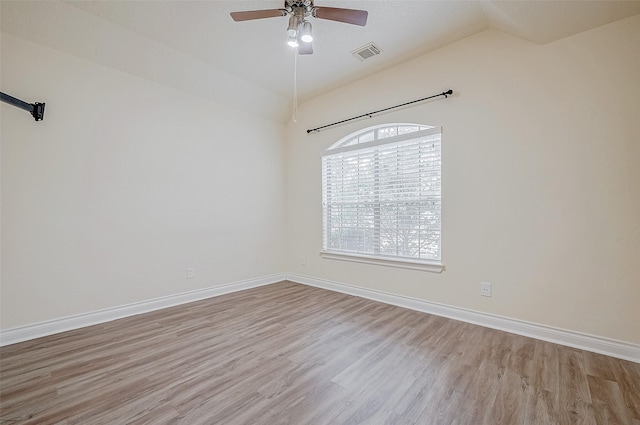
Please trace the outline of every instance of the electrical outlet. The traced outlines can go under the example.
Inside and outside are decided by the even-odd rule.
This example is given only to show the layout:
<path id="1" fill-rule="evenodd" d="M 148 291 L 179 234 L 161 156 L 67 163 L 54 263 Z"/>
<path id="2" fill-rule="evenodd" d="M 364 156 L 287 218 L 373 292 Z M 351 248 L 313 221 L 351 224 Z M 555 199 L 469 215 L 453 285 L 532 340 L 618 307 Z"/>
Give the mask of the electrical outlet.
<path id="1" fill-rule="evenodd" d="M 195 276 L 195 269 L 193 268 L 187 268 L 187 279 L 193 279 Z"/>
<path id="2" fill-rule="evenodd" d="M 491 283 L 483 282 L 481 282 L 480 294 L 481 296 L 490 297 L 492 296 L 492 287 Z"/>

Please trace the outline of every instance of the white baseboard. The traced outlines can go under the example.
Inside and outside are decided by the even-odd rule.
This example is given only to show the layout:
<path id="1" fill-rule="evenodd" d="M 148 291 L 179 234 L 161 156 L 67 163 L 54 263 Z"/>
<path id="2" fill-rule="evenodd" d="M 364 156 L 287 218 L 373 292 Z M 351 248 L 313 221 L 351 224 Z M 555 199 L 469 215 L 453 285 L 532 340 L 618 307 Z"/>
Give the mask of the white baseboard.
<path id="1" fill-rule="evenodd" d="M 640 363 L 640 345 L 524 321 L 427 301 L 327 280 L 291 273 L 280 273 L 266 276 L 144 301 L 23 326 L 6 330 L 0 332 L 0 346 L 7 345 L 110 321 L 204 299 L 279 282 L 285 280 L 369 299 L 414 310 L 449 318 L 538 339 Z"/>
<path id="2" fill-rule="evenodd" d="M 640 345 L 553 327 L 461 308 L 422 300 L 337 282 L 291 273 L 287 275 L 287 280 L 294 282 L 339 292 L 423 312 L 466 322 L 546 341 L 585 350 L 640 363 Z"/>
<path id="3" fill-rule="evenodd" d="M 231 283 L 198 290 L 181 293 L 134 303 L 42 322 L 0 331 L 0 346 L 8 345 L 45 336 L 93 325 L 186 303 L 192 302 L 225 294 L 262 286 L 286 280 L 286 274 L 280 273 Z"/>

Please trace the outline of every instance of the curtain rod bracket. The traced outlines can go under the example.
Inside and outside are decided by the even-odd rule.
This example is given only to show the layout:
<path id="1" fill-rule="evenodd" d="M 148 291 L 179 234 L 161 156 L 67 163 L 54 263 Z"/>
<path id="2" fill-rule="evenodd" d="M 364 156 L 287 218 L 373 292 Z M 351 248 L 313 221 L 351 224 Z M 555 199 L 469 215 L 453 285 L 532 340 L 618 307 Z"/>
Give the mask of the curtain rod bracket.
<path id="1" fill-rule="evenodd" d="M 36 121 L 42 121 L 44 118 L 45 103 L 38 102 L 31 104 L 18 99 L 11 96 L 7 94 L 0 92 L 0 101 L 4 102 L 24 110 L 30 113 Z"/>
<path id="2" fill-rule="evenodd" d="M 315 128 L 306 130 L 307 134 L 314 132 L 319 133 L 321 129 L 330 127 L 347 122 L 361 118 L 367 117 L 372 118 L 374 114 L 377 114 L 383 112 L 423 101 L 441 96 L 448 98 L 448 96 L 453 94 L 453 90 L 449 89 L 448 91 L 409 102 L 408 102 L 390 107 L 375 111 L 336 122 Z"/>

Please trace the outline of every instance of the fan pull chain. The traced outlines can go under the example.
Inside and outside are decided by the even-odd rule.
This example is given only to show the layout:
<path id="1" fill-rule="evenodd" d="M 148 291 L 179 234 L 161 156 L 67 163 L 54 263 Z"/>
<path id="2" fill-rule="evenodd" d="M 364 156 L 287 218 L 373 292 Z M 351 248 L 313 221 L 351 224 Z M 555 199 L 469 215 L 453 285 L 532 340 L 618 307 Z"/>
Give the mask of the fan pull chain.
<path id="1" fill-rule="evenodd" d="M 292 122 L 297 123 L 298 102 L 297 95 L 297 65 L 298 49 L 297 46 L 294 50 L 294 66 L 293 89 L 293 103 Z"/>

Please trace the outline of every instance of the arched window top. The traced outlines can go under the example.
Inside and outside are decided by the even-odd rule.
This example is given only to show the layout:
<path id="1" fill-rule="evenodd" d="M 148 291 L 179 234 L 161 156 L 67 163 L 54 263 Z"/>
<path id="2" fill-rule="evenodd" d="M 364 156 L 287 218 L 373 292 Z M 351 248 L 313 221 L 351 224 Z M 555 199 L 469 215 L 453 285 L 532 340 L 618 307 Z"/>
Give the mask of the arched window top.
<path id="1" fill-rule="evenodd" d="M 335 149 L 356 145 L 360 145 L 392 137 L 401 136 L 416 132 L 433 128 L 433 126 L 429 126 L 411 123 L 394 123 L 390 124 L 377 125 L 360 130 L 343 138 L 328 148 L 328 151 Z"/>

